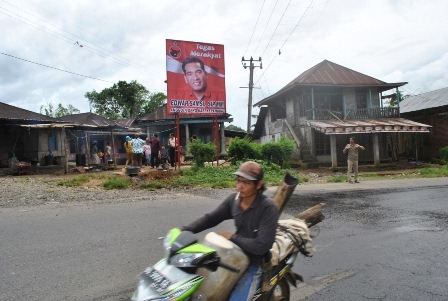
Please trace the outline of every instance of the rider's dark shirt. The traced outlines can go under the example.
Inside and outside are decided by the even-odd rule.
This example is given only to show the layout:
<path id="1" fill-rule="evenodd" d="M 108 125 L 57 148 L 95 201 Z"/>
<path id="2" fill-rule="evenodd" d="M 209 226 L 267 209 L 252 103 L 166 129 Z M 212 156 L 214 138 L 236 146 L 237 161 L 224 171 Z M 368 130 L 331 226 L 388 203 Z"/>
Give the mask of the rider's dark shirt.
<path id="1" fill-rule="evenodd" d="M 264 256 L 270 249 L 275 240 L 275 236 L 278 219 L 278 209 L 274 200 L 261 193 L 256 198 L 250 207 L 244 212 L 240 206 L 240 201 L 235 199 L 237 193 L 233 193 L 222 202 L 216 209 L 190 224 L 181 228 L 187 230 L 197 233 L 215 226 L 225 220 L 234 219 L 236 229 L 236 233 L 232 235 L 231 241 L 238 245 L 249 256 L 251 263 L 255 263 L 259 264 Z"/>

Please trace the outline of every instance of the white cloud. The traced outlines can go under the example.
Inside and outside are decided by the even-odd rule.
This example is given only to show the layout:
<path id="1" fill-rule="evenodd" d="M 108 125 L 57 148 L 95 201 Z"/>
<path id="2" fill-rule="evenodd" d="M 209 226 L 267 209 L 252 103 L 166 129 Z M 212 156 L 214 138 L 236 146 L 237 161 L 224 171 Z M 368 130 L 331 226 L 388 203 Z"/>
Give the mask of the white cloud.
<path id="1" fill-rule="evenodd" d="M 274 10 L 275 1 L 266 1 L 255 32 L 254 28 L 263 2 L 255 0 L 177 1 L 172 0 L 158 1 L 60 1 L 50 0 L 42 1 L 9 0 L 0 2 L 1 52 L 57 68 L 108 81 L 103 82 L 58 71 L 0 55 L 0 101 L 38 112 L 40 107 L 52 99 L 65 105 L 71 104 L 83 111 L 89 111 L 89 105 L 83 94 L 94 89 L 99 91 L 120 80 L 137 80 L 153 92 L 159 91 L 166 92 L 165 39 L 176 39 L 225 44 L 227 101 L 228 112 L 234 116 L 234 124 L 246 129 L 248 90 L 239 88 L 248 85 L 249 73 L 241 65 L 241 56 L 263 58 L 263 69 L 255 69 L 255 79 L 260 89 L 255 90 L 253 102 L 255 103 L 277 91 L 304 71 L 325 59 L 388 82 L 409 82 L 405 89 L 419 93 L 447 86 L 448 48 L 448 19 L 446 15 L 448 2 L 441 0 L 428 1 L 420 0 L 377 0 L 373 1 L 341 0 L 337 1 L 317 0 L 313 1 L 279 0 Z M 248 42 L 253 32 L 253 38 L 248 48 Z M 289 2 L 289 10 L 284 12 Z"/>

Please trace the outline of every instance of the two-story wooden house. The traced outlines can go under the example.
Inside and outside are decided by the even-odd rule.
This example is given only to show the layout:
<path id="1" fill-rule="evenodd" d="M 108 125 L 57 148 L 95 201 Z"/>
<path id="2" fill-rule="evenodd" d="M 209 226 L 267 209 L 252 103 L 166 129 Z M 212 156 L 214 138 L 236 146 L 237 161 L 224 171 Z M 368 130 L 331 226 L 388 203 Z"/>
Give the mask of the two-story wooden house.
<path id="1" fill-rule="evenodd" d="M 254 131 L 254 136 L 259 138 L 262 143 L 277 140 L 280 136 L 284 135 L 295 140 L 298 147 L 298 157 L 306 162 L 315 162 L 325 164 L 331 163 L 332 167 L 336 167 L 340 164 L 346 162 L 346 158 L 342 151 L 351 136 L 359 143 L 367 149 L 360 154 L 360 163 L 369 162 L 379 165 L 381 161 L 393 158 L 394 146 L 394 140 L 399 139 L 395 133 L 401 132 L 408 133 L 422 133 L 429 132 L 430 126 L 401 118 L 399 107 L 387 107 L 382 105 L 382 92 L 403 86 L 407 82 L 393 83 L 387 83 L 325 60 L 303 73 L 276 93 L 253 105 L 261 108 Z"/>

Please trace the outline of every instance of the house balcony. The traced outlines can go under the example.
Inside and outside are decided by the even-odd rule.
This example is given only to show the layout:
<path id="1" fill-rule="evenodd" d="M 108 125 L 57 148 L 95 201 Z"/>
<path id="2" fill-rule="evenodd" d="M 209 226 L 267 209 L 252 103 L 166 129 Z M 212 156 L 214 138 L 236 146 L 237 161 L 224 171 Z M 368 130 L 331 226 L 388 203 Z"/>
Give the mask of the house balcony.
<path id="1" fill-rule="evenodd" d="M 355 109 L 346 111 L 344 117 L 344 112 L 337 111 L 333 111 L 328 109 L 313 109 L 306 111 L 306 118 L 309 120 L 333 120 L 337 119 L 344 120 L 342 119 L 349 120 L 376 119 L 393 118 L 398 118 L 400 114 L 399 108 L 395 107 L 389 107 L 385 108 L 377 108 Z"/>

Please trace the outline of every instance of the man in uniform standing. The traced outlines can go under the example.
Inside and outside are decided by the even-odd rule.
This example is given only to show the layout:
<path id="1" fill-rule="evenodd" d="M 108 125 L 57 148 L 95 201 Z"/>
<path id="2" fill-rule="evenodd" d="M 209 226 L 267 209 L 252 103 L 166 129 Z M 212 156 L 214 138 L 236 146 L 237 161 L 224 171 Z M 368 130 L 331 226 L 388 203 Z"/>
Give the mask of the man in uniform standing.
<path id="1" fill-rule="evenodd" d="M 348 169 L 347 172 L 347 180 L 349 183 L 353 183 L 351 180 L 351 174 L 354 173 L 354 183 L 359 183 L 358 178 L 358 164 L 359 150 L 365 150 L 365 148 L 364 147 L 360 145 L 355 143 L 355 139 L 356 138 L 352 137 L 350 139 L 350 143 L 346 145 L 346 146 L 343 151 L 344 154 L 348 153 L 347 160 Z"/>

